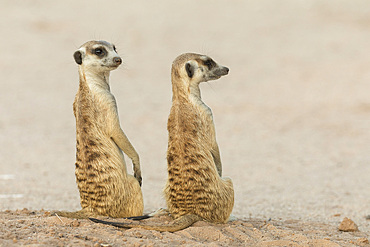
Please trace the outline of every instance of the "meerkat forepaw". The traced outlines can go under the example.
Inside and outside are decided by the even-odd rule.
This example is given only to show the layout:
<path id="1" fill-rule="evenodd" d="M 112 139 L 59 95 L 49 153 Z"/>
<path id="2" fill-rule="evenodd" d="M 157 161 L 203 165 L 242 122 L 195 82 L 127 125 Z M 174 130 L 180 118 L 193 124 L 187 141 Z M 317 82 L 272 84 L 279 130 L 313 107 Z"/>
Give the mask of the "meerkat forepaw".
<path id="1" fill-rule="evenodd" d="M 139 182 L 140 188 L 142 185 L 142 178 L 140 173 L 140 175 L 137 173 L 135 173 L 134 176 L 137 180 Z"/>
<path id="2" fill-rule="evenodd" d="M 140 185 L 141 187 L 142 183 L 142 179 L 140 166 L 140 162 L 138 161 L 133 160 L 132 162 L 133 162 L 134 173 L 134 177 L 136 178 Z"/>

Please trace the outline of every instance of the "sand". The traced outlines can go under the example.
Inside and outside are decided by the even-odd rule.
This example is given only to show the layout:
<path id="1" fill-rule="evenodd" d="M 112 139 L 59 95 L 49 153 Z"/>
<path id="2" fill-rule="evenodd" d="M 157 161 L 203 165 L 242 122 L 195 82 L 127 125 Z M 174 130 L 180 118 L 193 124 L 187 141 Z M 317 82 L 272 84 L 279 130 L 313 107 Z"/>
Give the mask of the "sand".
<path id="1" fill-rule="evenodd" d="M 370 233 L 370 220 L 365 219 L 370 213 L 370 157 L 369 153 L 370 133 L 370 16 L 370 4 L 366 1 L 185 1 L 27 1 L 2 1 L 0 11 L 1 51 L 0 60 L 1 75 L 0 84 L 0 245 L 106 245 L 118 246 L 129 243 L 136 245 L 196 245 L 305 246 L 346 246 L 365 245 Z M 212 108 L 223 167 L 223 174 L 233 179 L 236 199 L 233 214 L 237 220 L 224 225 L 218 225 L 202 222 L 180 232 L 171 234 L 140 230 L 118 230 L 113 227 L 98 225 L 85 220 L 72 221 L 49 216 L 47 212 L 54 210 L 76 210 L 80 208 L 79 197 L 74 175 L 75 147 L 75 125 L 72 104 L 78 85 L 77 65 L 73 61 L 72 53 L 83 43 L 94 38 L 114 42 L 125 64 L 111 74 L 111 89 L 117 100 L 122 127 L 139 153 L 142 167 L 145 212 L 152 212 L 165 205 L 162 192 L 166 178 L 167 119 L 171 104 L 170 66 L 174 58 L 183 52 L 195 52 L 207 54 L 230 69 L 229 75 L 217 81 L 205 83 L 201 86 L 203 100 Z M 358 225 L 359 232 L 342 232 L 337 229 L 346 216 Z M 132 172 L 131 162 L 127 159 L 128 171 Z"/>

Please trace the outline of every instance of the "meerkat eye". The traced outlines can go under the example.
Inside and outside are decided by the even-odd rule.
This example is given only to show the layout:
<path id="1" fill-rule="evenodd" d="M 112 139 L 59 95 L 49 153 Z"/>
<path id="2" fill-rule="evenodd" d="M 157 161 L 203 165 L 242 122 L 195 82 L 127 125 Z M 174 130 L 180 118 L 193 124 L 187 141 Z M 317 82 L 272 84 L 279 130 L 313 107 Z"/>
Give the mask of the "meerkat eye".
<path id="1" fill-rule="evenodd" d="M 104 54 L 104 50 L 101 48 L 96 48 L 94 51 L 95 55 L 99 56 L 103 56 Z"/>
<path id="2" fill-rule="evenodd" d="M 209 59 L 205 61 L 204 60 L 204 65 L 205 65 L 209 68 L 207 69 L 211 69 L 214 63 L 213 60 Z"/>

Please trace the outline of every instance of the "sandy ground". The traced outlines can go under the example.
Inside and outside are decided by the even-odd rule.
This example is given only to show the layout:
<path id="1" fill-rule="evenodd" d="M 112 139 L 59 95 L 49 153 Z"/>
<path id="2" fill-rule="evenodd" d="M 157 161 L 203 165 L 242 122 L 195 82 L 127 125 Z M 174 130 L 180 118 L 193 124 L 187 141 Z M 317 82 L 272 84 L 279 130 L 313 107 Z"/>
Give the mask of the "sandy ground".
<path id="1" fill-rule="evenodd" d="M 225 1 L 57 1 L 12 0 L 0 2 L 1 53 L 0 58 L 0 211 L 0 246 L 29 244 L 40 245 L 88 245 L 116 246 L 129 243 L 135 245 L 204 245 L 327 246 L 365 245 L 370 233 L 370 220 L 365 219 L 370 213 L 370 97 L 370 3 L 366 1 Z M 74 221 L 47 215 L 50 210 L 76 210 L 80 208 L 78 192 L 74 176 L 75 144 L 75 127 L 72 104 L 78 85 L 77 67 L 71 55 L 83 42 L 94 39 L 102 39 L 115 43 L 125 64 L 111 74 L 111 90 L 117 98 L 122 127 L 141 156 L 145 213 L 166 206 L 161 192 L 166 179 L 166 162 L 165 157 L 167 141 L 166 123 L 171 103 L 170 65 L 174 58 L 185 51 L 209 54 L 218 62 L 230 68 L 230 74 L 222 79 L 201 85 L 203 99 L 212 108 L 223 165 L 223 174 L 233 179 L 236 199 L 233 214 L 238 220 L 225 225 L 215 225 L 203 222 L 175 234 L 138 230 L 118 230 L 113 227 L 97 225 L 84 220 Z M 338 231 L 338 226 L 345 216 L 351 219 L 358 225 L 359 232 L 350 233 Z M 133 171 L 128 160 L 128 170 Z"/>

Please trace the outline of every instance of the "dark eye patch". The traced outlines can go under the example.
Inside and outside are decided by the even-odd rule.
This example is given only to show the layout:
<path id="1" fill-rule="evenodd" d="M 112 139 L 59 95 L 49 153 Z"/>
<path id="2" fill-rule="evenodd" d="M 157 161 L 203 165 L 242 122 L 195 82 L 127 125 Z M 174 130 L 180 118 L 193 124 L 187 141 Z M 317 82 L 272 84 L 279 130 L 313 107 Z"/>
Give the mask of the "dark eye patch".
<path id="1" fill-rule="evenodd" d="M 107 53 L 104 47 L 100 47 L 93 49 L 92 53 L 98 56 L 99 57 L 104 57 Z"/>
<path id="2" fill-rule="evenodd" d="M 206 59 L 208 60 L 204 61 L 204 65 L 208 67 L 208 69 L 210 69 L 216 65 L 216 63 L 211 59 Z"/>

